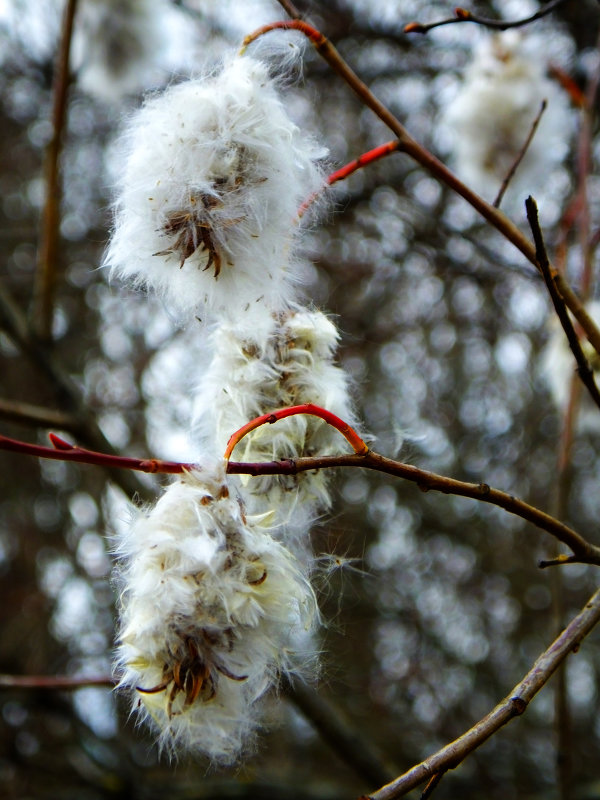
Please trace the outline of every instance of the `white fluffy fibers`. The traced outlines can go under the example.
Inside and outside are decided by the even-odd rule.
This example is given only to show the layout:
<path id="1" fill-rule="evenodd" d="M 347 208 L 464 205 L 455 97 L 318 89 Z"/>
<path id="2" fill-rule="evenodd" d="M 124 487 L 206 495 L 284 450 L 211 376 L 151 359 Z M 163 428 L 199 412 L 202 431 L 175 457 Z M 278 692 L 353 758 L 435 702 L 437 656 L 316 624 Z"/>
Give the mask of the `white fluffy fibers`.
<path id="1" fill-rule="evenodd" d="M 220 73 L 202 80 L 188 80 L 148 99 L 141 109 L 131 117 L 121 142 L 119 182 L 115 207 L 114 229 L 105 259 L 113 273 L 161 293 L 174 311 L 199 314 L 208 309 L 233 319 L 258 300 L 273 310 L 280 310 L 293 292 L 292 242 L 297 228 L 296 215 L 299 204 L 324 183 L 317 161 L 324 153 L 289 120 L 266 64 L 249 57 L 231 57 Z"/>
<path id="2" fill-rule="evenodd" d="M 486 37 L 477 49 L 473 60 L 466 70 L 462 88 L 445 113 L 444 120 L 453 133 L 453 154 L 457 174 L 472 188 L 490 200 L 495 196 L 526 141 L 543 99 L 548 103 L 535 135 L 511 182 L 507 196 L 520 203 L 524 194 L 538 192 L 547 180 L 548 172 L 566 156 L 569 135 L 572 125 L 566 98 L 556 85 L 545 77 L 546 56 L 529 43 L 530 53 L 517 33 L 511 32 Z"/>
<path id="3" fill-rule="evenodd" d="M 185 751 L 205 755 L 216 762 L 231 763 L 249 742 L 257 723 L 256 701 L 275 681 L 279 673 L 291 667 L 294 635 L 310 629 L 317 615 L 314 593 L 291 554 L 252 518 L 247 518 L 237 498 L 231 497 L 223 468 L 186 474 L 170 485 L 154 507 L 139 516 L 119 538 L 117 551 L 121 562 L 120 626 L 116 664 L 121 686 L 132 690 L 133 707 L 158 731 L 160 744 L 175 755 Z"/>
<path id="4" fill-rule="evenodd" d="M 566 336 L 557 316 L 553 313 L 549 326 L 549 338 L 540 358 L 540 375 L 546 384 L 557 408 L 562 415 L 566 411 L 570 396 L 572 381 L 575 376 L 577 364 L 568 344 Z M 600 411 L 590 397 L 586 389 L 581 385 L 580 405 L 578 409 L 576 426 L 577 432 L 600 433 Z M 584 354 L 591 364 L 597 384 L 600 377 L 600 358 L 584 335 L 580 341 Z M 586 309 L 596 324 L 600 324 L 600 300 L 588 303 Z"/>
<path id="5" fill-rule="evenodd" d="M 311 403 L 326 408 L 352 425 L 356 424 L 346 372 L 334 362 L 339 335 L 335 325 L 321 312 L 298 309 L 274 316 L 260 328 L 249 330 L 234 324 L 221 324 L 212 333 L 211 348 L 214 354 L 211 364 L 203 376 L 194 407 L 195 427 L 203 450 L 210 454 L 222 455 L 231 435 L 248 421 L 260 415 L 283 407 Z M 339 432 L 316 416 L 298 415 L 258 428 L 243 439 L 233 452 L 234 461 L 261 461 L 342 453 L 347 446 Z M 328 471 L 322 470 L 291 476 L 270 476 L 250 478 L 244 488 L 249 508 L 257 512 L 273 508 L 279 520 L 304 517 L 303 525 L 329 507 Z M 302 535 L 307 536 L 306 526 Z"/>

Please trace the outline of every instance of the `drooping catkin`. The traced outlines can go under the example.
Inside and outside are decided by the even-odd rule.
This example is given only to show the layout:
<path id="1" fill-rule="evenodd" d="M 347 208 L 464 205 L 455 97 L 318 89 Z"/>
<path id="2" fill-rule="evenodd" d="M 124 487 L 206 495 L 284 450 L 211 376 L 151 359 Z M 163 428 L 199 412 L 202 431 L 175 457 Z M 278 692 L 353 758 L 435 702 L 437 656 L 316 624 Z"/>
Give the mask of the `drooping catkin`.
<path id="1" fill-rule="evenodd" d="M 195 401 L 195 430 L 201 449 L 208 454 L 222 454 L 231 434 L 252 418 L 282 407 L 310 403 L 324 407 L 356 426 L 348 376 L 335 360 L 339 334 L 333 322 L 320 311 L 297 308 L 271 317 L 253 331 L 232 323 L 219 325 L 212 333 L 210 344 L 213 354 L 212 362 L 203 374 Z M 287 522 L 283 530 L 290 534 L 290 525 L 307 541 L 311 522 L 330 507 L 329 472 L 322 470 L 301 473 L 295 476 L 265 476 L 245 480 L 244 491 L 249 508 L 257 512 L 274 509 L 277 520 Z M 245 437 L 234 452 L 234 461 L 265 461 L 344 452 L 345 443 L 339 432 L 315 416 L 298 415 L 257 429 Z"/>
<path id="2" fill-rule="evenodd" d="M 105 261 L 113 273 L 140 286 L 151 287 L 164 297 L 169 306 L 185 315 L 213 313 L 220 317 L 235 318 L 258 303 L 273 311 L 280 311 L 295 294 L 293 245 L 298 206 L 324 183 L 318 161 L 325 152 L 295 126 L 286 111 L 266 65 L 250 57 L 229 58 L 221 72 L 201 80 L 186 81 L 150 98 L 131 118 L 121 140 L 121 168 L 114 213 L 114 228 Z"/>
<path id="3" fill-rule="evenodd" d="M 227 763 L 236 759 L 244 747 L 249 747 L 260 715 L 255 701 L 276 682 L 279 674 L 294 668 L 294 638 L 310 630 L 318 615 L 314 594 L 298 562 L 284 546 L 273 539 L 260 520 L 247 516 L 237 497 L 231 495 L 223 468 L 185 474 L 168 487 L 155 506 L 139 514 L 119 538 L 116 549 L 120 564 L 120 622 L 116 663 L 120 687 L 130 690 L 133 708 L 157 730 L 160 744 L 172 753 L 188 752 L 204 754 L 213 761 Z"/>

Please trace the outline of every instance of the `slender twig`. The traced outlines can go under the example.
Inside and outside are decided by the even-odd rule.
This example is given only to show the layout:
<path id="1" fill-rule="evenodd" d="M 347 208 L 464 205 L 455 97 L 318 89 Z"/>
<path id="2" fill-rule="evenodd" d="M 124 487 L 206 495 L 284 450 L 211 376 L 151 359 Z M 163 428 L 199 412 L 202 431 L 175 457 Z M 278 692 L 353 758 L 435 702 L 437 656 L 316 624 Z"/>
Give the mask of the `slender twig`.
<path id="1" fill-rule="evenodd" d="M 429 781 L 426 786 L 421 795 L 420 800 L 427 800 L 432 794 L 435 789 L 439 784 L 446 773 L 442 771 L 440 771 L 433 776 Z"/>
<path id="2" fill-rule="evenodd" d="M 571 724 L 566 670 L 567 664 L 563 663 L 558 669 L 554 682 L 554 727 L 556 739 L 555 754 L 556 771 L 561 800 L 569 800 L 571 787 L 572 763 Z M 558 518 L 566 517 L 568 500 L 574 427 L 578 409 L 578 402 L 581 396 L 581 384 L 574 373 L 569 383 L 569 399 L 562 418 L 562 428 L 558 446 L 558 452 L 556 468 L 553 478 L 553 496 L 551 513 Z M 565 592 L 564 575 L 562 570 L 553 570 L 550 577 L 550 585 L 552 605 L 552 627 L 554 635 L 560 633 L 565 622 Z M 550 559 L 542 562 L 542 566 L 551 566 L 557 559 Z M 564 563 L 566 557 L 562 554 L 557 557 Z"/>
<path id="3" fill-rule="evenodd" d="M 327 185 L 330 186 L 337 182 L 345 179 L 354 172 L 391 154 L 397 151 L 399 143 L 397 140 L 392 140 L 367 152 L 330 174 L 327 178 Z M 321 191 L 317 191 L 310 196 L 300 207 L 298 211 L 298 217 L 302 217 L 311 204 L 319 195 Z"/>
<path id="4" fill-rule="evenodd" d="M 306 719 L 311 723 L 321 736 L 344 761 L 352 765 L 355 770 L 369 785 L 378 786 L 391 780 L 392 774 L 383 764 L 380 757 L 366 740 L 343 719 L 338 709 L 319 695 L 315 690 L 298 680 L 292 682 L 285 676 L 282 681 L 282 688 L 286 695 L 298 708 Z"/>
<path id="5" fill-rule="evenodd" d="M 331 185 L 346 178 L 351 174 L 361 168 L 393 153 L 397 151 L 399 143 L 397 140 L 392 140 L 381 145 L 367 152 L 330 174 L 327 179 L 328 184 Z"/>
<path id="6" fill-rule="evenodd" d="M 531 669 L 498 706 L 461 736 L 395 780 L 369 796 L 371 800 L 394 800 L 405 795 L 411 790 L 436 774 L 455 768 L 471 753 L 514 717 L 522 715 L 533 698 L 548 681 L 557 668 L 571 652 L 576 652 L 581 642 L 600 620 L 600 590 L 598 590 L 582 610 L 553 643 L 537 660 Z"/>
<path id="7" fill-rule="evenodd" d="M 573 550 L 573 556 L 568 557 L 568 563 L 586 563 L 600 565 L 600 548 L 590 543 L 574 530 L 545 512 L 508 493 L 495 489 L 484 483 L 475 484 L 450 478 L 390 459 L 369 450 L 367 452 L 333 456 L 308 457 L 278 461 L 255 463 L 228 462 L 227 469 L 228 474 L 271 475 L 295 475 L 301 472 L 327 468 L 340 467 L 367 468 L 395 476 L 417 484 L 422 491 L 434 491 L 467 497 L 497 506 L 531 523 L 555 537 Z M 201 469 L 198 465 L 152 459 L 138 459 L 100 453 L 79 448 L 50 433 L 53 448 L 31 444 L 0 435 L 0 450 L 7 450 L 37 457 L 99 465 L 113 469 L 135 470 L 150 473 L 163 473 L 180 474 L 187 471 Z"/>
<path id="8" fill-rule="evenodd" d="M 104 467 L 110 469 L 119 469 L 152 473 L 180 474 L 191 469 L 198 469 L 195 465 L 176 462 L 164 461 L 157 459 L 139 459 L 121 456 L 111 453 L 103 453 L 79 447 L 66 442 L 54 434 L 49 434 L 54 447 L 47 447 L 24 442 L 0 435 L 0 450 L 15 452 L 41 458 L 82 463 Z"/>
<path id="9" fill-rule="evenodd" d="M 37 335 L 44 340 L 51 339 L 54 296 L 57 279 L 58 246 L 59 238 L 61 189 L 59 177 L 59 160 L 66 118 L 67 100 L 69 82 L 69 55 L 77 0 L 68 0 L 64 10 L 61 39 L 55 66 L 53 85 L 52 135 L 46 151 L 44 166 L 45 190 L 45 201 L 41 226 L 37 268 L 32 309 L 32 322 Z"/>
<path id="10" fill-rule="evenodd" d="M 578 234 L 583 266 L 583 272 L 581 290 L 585 300 L 589 295 L 594 274 L 593 251 L 591 244 L 591 219 L 588 192 L 588 181 L 592 166 L 592 144 L 596 114 L 596 101 L 600 79 L 600 62 L 599 60 L 585 92 L 585 100 L 582 113 L 581 126 L 578 139 L 577 160 L 577 178 L 578 186 L 577 191 L 580 203 L 579 208 L 579 215 Z M 600 47 L 600 34 L 596 43 L 596 48 Z"/>
<path id="11" fill-rule="evenodd" d="M 60 690 L 74 690 L 86 687 L 114 687 L 116 681 L 109 676 L 76 676 L 60 675 L 50 676 L 40 675 L 28 676 L 0 674 L 0 689 L 37 689 Z"/>
<path id="12" fill-rule="evenodd" d="M 264 414 L 252 420 L 243 426 L 229 438 L 223 458 L 228 461 L 236 445 L 247 435 L 252 431 L 266 424 L 273 424 L 282 419 L 297 415 L 306 415 L 317 416 L 336 429 L 344 436 L 356 454 L 365 454 L 368 450 L 367 445 L 351 426 L 343 420 L 328 410 L 313 404 L 309 403 L 289 407 Z"/>
<path id="13" fill-rule="evenodd" d="M 540 108 L 532 124 L 528 135 L 521 149 L 503 181 L 498 193 L 493 203 L 494 207 L 499 208 L 505 193 L 509 185 L 524 157 L 533 139 L 542 116 L 547 107 L 547 100 L 543 99 Z"/>
<path id="14" fill-rule="evenodd" d="M 438 491 L 443 493 L 467 497 L 499 507 L 534 524 L 571 548 L 575 556 L 571 558 L 570 563 L 580 562 L 600 565 L 600 548 L 588 542 L 578 533 L 550 515 L 510 494 L 491 487 L 484 483 L 471 483 L 444 476 L 387 458 L 370 450 L 364 455 L 349 454 L 345 455 L 302 458 L 252 464 L 229 462 L 228 473 L 235 474 L 265 475 L 270 474 L 295 474 L 309 470 L 334 467 L 360 467 L 386 473 L 416 483 L 422 491 Z"/>
<path id="15" fill-rule="evenodd" d="M 567 338 L 569 345 L 577 364 L 577 372 L 593 400 L 600 410 L 600 393 L 594 379 L 593 371 L 585 356 L 563 300 L 555 285 L 555 276 L 551 270 L 539 222 L 537 204 L 531 195 L 525 201 L 527 216 L 532 232 L 536 248 L 537 260 L 553 303 L 556 312 Z"/>
<path id="16" fill-rule="evenodd" d="M 58 428 L 62 430 L 77 433 L 81 432 L 81 425 L 78 419 L 72 415 L 63 412 L 18 401 L 13 401 L 0 398 L 0 419 L 26 425 Z"/>
<path id="17" fill-rule="evenodd" d="M 535 249 L 529 240 L 505 214 L 487 202 L 461 181 L 435 156 L 411 137 L 406 129 L 385 105 L 378 100 L 342 57 L 332 43 L 324 35 L 315 36 L 315 29 L 309 26 L 313 32 L 310 37 L 318 53 L 348 85 L 362 102 L 376 114 L 399 139 L 398 151 L 406 154 L 432 174 L 436 178 L 462 197 L 525 256 L 537 268 Z M 558 274 L 554 282 L 570 310 L 581 325 L 594 349 L 600 354 L 600 331 L 564 277 Z M 304 31 L 307 24 L 302 21 L 300 13 L 289 0 L 277 0 L 293 19 L 284 26 L 278 23 L 260 29 L 257 35 L 282 27 Z M 253 35 L 246 38 L 245 42 L 253 41 L 257 36 Z"/>
<path id="18" fill-rule="evenodd" d="M 567 0 L 551 0 L 542 9 L 526 18 L 512 21 L 508 21 L 482 17 L 474 14 L 468 10 L 459 7 L 454 10 L 455 16 L 450 18 L 431 23 L 427 23 L 411 22 L 404 26 L 404 33 L 417 33 L 424 34 L 433 29 L 442 26 L 460 23 L 469 22 L 474 23 L 489 28 L 503 31 L 508 29 L 520 27 L 524 26 L 545 16 L 550 13 Z"/>

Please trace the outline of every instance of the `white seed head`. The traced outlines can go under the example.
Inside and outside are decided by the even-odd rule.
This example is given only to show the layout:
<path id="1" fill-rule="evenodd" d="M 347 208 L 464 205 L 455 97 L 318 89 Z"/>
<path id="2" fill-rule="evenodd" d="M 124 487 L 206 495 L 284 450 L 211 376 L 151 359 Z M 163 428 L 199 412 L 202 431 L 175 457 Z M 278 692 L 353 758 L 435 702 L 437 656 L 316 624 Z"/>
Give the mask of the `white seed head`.
<path id="1" fill-rule="evenodd" d="M 443 120 L 453 132 L 453 158 L 458 175 L 476 191 L 489 198 L 496 194 L 524 145 L 543 100 L 548 102 L 533 139 L 511 182 L 507 197 L 521 204 L 523 193 L 534 193 L 542 187 L 549 173 L 566 155 L 572 126 L 566 98 L 554 83 L 545 77 L 546 60 L 543 53 L 527 53 L 518 34 L 510 33 L 487 36 L 476 51 L 472 63 L 467 67 L 462 88 L 445 113 Z"/>
<path id="2" fill-rule="evenodd" d="M 246 517 L 238 498 L 231 497 L 222 467 L 213 471 L 188 473 L 169 486 L 154 507 L 138 515 L 131 526 L 119 536 L 117 551 L 120 561 L 120 623 L 116 666 L 121 686 L 132 691 L 133 708 L 158 730 L 160 744 L 174 754 L 184 751 L 201 753 L 218 762 L 232 762 L 249 741 L 257 722 L 256 700 L 275 683 L 277 675 L 292 668 L 295 634 L 309 630 L 318 616 L 313 592 L 294 557 L 257 521 Z"/>
<path id="3" fill-rule="evenodd" d="M 129 122 L 121 143 L 121 174 L 115 206 L 115 226 L 105 260 L 114 274 L 160 292 L 172 308 L 183 313 L 199 313 L 206 309 L 233 318 L 259 301 L 275 311 L 281 309 L 294 291 L 292 245 L 297 226 L 295 217 L 300 203 L 324 184 L 317 160 L 324 154 L 288 117 L 266 65 L 250 57 L 236 57 L 228 61 L 220 73 L 202 80 L 188 80 L 148 99 Z"/>

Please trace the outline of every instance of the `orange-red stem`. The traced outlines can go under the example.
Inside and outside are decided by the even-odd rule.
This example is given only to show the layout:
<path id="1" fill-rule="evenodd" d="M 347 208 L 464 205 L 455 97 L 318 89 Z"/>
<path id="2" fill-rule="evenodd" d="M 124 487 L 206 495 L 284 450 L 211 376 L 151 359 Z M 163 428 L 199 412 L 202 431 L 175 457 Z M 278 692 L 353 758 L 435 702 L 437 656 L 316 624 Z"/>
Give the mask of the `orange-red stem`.
<path id="1" fill-rule="evenodd" d="M 357 170 L 398 150 L 399 140 L 392 140 L 365 153 L 329 175 L 327 179 L 329 185 L 344 179 Z"/>
<path id="2" fill-rule="evenodd" d="M 250 432 L 266 424 L 272 424 L 287 417 L 300 414 L 305 414 L 319 417 L 339 431 L 347 440 L 356 454 L 361 455 L 368 453 L 367 445 L 351 426 L 343 420 L 324 408 L 308 403 L 277 410 L 257 417 L 244 425 L 230 437 L 223 458 L 228 461 L 236 445 Z"/>
<path id="3" fill-rule="evenodd" d="M 249 45 L 261 36 L 271 31 L 280 29 L 285 30 L 294 29 L 299 31 L 305 35 L 317 47 L 326 41 L 325 37 L 316 29 L 307 23 L 301 20 L 284 20 L 267 24 L 259 28 L 244 38 L 240 53 L 242 54 Z"/>
<path id="4" fill-rule="evenodd" d="M 346 178 L 354 172 L 363 167 L 368 165 L 397 151 L 400 143 L 399 140 L 392 140 L 367 152 L 330 174 L 327 179 L 328 186 Z M 302 217 L 306 211 L 314 201 L 320 192 L 315 192 L 301 205 L 298 211 L 298 217 Z"/>

